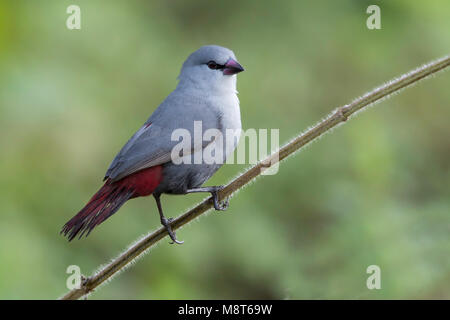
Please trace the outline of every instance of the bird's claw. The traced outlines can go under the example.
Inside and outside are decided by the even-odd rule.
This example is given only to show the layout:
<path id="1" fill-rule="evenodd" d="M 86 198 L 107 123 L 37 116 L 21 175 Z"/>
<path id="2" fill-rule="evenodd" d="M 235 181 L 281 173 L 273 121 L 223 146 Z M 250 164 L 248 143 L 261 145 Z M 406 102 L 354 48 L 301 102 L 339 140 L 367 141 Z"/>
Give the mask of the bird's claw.
<path id="1" fill-rule="evenodd" d="M 168 243 L 172 244 L 176 243 L 177 244 L 182 244 L 185 242 L 177 240 L 176 235 L 176 234 L 172 229 L 170 225 L 170 224 L 173 220 L 173 218 L 169 218 L 167 219 L 165 218 L 160 220 L 162 224 L 166 229 L 172 241 Z"/>
<path id="2" fill-rule="evenodd" d="M 227 209 L 229 205 L 229 200 L 227 197 L 225 200 L 221 202 L 217 201 L 217 203 L 215 202 L 214 206 L 215 210 L 219 211 L 223 211 L 227 210 Z"/>
<path id="3" fill-rule="evenodd" d="M 183 244 L 184 242 L 185 241 L 180 241 L 176 239 L 172 239 L 172 241 L 168 243 L 171 244 L 176 244 L 174 243 L 179 244 Z"/>
<path id="4" fill-rule="evenodd" d="M 229 199 L 227 198 L 224 200 L 220 202 L 218 198 L 218 191 L 219 191 L 224 187 L 222 186 L 218 186 L 217 189 L 212 192 L 213 201 L 214 207 L 216 211 L 226 211 L 229 205 Z"/>

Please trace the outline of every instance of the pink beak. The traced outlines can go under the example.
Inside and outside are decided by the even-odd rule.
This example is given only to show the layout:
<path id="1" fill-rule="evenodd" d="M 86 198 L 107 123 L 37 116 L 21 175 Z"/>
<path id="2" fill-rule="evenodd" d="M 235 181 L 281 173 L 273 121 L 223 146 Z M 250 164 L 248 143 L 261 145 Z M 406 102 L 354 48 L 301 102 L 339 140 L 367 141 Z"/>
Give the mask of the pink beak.
<path id="1" fill-rule="evenodd" d="M 238 62 L 231 58 L 226 62 L 225 67 L 223 70 L 223 74 L 226 75 L 233 75 L 238 73 L 244 71 L 244 69 Z"/>

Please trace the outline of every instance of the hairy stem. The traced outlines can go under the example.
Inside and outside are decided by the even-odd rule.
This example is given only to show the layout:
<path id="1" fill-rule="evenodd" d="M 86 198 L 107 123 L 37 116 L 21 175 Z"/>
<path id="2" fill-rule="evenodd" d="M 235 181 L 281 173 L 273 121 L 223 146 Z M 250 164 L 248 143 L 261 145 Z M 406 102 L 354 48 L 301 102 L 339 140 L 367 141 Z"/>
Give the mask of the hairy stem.
<path id="1" fill-rule="evenodd" d="M 278 150 L 227 184 L 219 193 L 219 197 L 223 199 L 229 196 L 261 174 L 263 170 L 273 165 L 299 150 L 310 142 L 324 134 L 337 125 L 344 122 L 357 112 L 386 98 L 415 83 L 449 67 L 450 63 L 450 55 L 422 66 L 391 81 L 367 93 L 348 104 L 335 109 L 329 116 L 298 136 Z M 125 267 L 136 258 L 148 251 L 149 248 L 168 235 L 166 228 L 162 227 L 150 233 L 132 245 L 112 261 L 84 281 L 79 289 L 74 289 L 65 294 L 61 299 L 78 299 L 88 294 Z M 172 230 L 178 229 L 207 211 L 213 207 L 212 197 L 205 200 L 172 221 Z"/>

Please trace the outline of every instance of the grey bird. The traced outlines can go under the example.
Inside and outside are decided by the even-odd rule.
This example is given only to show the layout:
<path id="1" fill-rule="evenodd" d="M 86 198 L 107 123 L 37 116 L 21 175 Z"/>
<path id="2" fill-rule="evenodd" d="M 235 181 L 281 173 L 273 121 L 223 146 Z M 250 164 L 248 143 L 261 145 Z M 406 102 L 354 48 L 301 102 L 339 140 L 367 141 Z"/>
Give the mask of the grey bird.
<path id="1" fill-rule="evenodd" d="M 86 232 L 86 236 L 97 226 L 117 211 L 127 200 L 138 197 L 153 195 L 156 201 L 161 223 L 166 229 L 173 242 L 181 244 L 171 226 L 172 219 L 164 217 L 160 199 L 162 194 L 186 194 L 196 192 L 207 192 L 212 194 L 215 210 L 225 210 L 229 202 L 220 203 L 217 195 L 222 186 L 202 186 L 223 164 L 236 147 L 239 139 L 241 127 L 240 110 L 236 87 L 237 73 L 244 71 L 231 50 L 217 45 L 209 45 L 202 47 L 190 55 L 182 66 L 177 87 L 162 103 L 121 149 L 110 165 L 104 178 L 105 183 L 86 205 L 83 209 L 64 225 L 61 231 L 70 241 L 79 234 L 80 239 Z M 201 125 L 201 139 L 195 139 L 188 144 L 173 136 L 175 132 L 186 132 L 192 137 L 196 136 L 197 124 Z M 208 148 L 215 161 L 201 157 Z M 209 141 L 204 141 L 203 136 L 209 130 L 213 133 Z M 177 154 L 172 151 L 181 146 L 181 151 Z M 229 129 L 234 135 L 227 134 Z"/>

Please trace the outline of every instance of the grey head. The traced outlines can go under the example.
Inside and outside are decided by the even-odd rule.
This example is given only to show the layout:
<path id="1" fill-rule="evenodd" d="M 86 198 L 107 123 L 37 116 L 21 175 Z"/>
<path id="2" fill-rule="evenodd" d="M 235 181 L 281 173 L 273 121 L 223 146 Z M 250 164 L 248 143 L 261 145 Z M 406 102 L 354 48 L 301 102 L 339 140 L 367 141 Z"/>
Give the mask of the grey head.
<path id="1" fill-rule="evenodd" d="M 245 70 L 238 62 L 234 53 L 229 49 L 215 45 L 208 45 L 202 47 L 190 55 L 184 63 L 179 76 L 179 87 L 193 87 L 201 90 L 214 91 L 218 92 L 223 91 L 236 91 L 236 74 Z"/>

